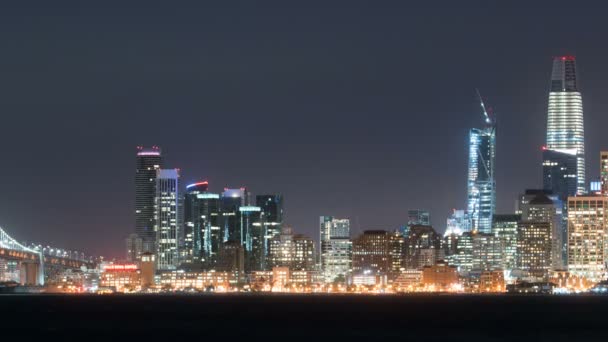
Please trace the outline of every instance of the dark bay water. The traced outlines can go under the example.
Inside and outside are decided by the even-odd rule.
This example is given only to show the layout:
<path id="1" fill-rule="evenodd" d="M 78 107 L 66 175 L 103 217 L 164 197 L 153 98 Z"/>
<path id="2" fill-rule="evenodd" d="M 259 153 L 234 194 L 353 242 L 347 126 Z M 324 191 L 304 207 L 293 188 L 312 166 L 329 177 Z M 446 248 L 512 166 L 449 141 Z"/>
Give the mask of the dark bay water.
<path id="1" fill-rule="evenodd" d="M 179 341 L 187 336 L 189 341 L 265 341 L 269 340 L 350 341 L 504 341 L 608 341 L 608 297 L 592 296 L 373 296 L 310 295 L 306 296 L 276 295 L 216 295 L 189 296 L 95 296 L 13 295 L 0 296 L 2 336 L 28 337 L 21 340 L 60 338 L 83 341 L 101 339 L 112 341 Z"/>

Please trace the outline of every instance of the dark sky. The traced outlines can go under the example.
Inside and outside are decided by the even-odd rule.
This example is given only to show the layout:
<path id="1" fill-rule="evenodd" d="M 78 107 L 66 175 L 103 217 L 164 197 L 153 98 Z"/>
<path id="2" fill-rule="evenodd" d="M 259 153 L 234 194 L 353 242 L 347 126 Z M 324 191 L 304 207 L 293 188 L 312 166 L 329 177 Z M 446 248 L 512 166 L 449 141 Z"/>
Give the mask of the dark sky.
<path id="1" fill-rule="evenodd" d="M 546 106 L 552 55 L 575 54 L 584 100 L 588 177 L 597 177 L 599 150 L 608 147 L 607 135 L 608 84 L 606 8 L 582 2 L 421 1 L 418 5 L 403 1 L 348 1 L 141 2 L 82 1 L 71 3 L 56 1 L 1 3 L 0 8 L 0 95 L 2 167 L 0 181 L 0 223 L 13 237 L 122 258 L 125 238 L 133 229 L 135 146 L 158 144 L 166 154 L 166 165 L 182 169 L 184 183 L 208 178 L 212 189 L 246 186 L 254 193 L 284 193 L 286 200 L 286 221 L 297 231 L 317 237 L 318 216 L 325 214 L 352 218 L 354 235 L 364 229 L 393 229 L 406 222 L 407 208 L 429 208 L 435 228 L 443 232 L 449 210 L 466 206 L 467 129 L 483 124 L 474 88 L 478 87 L 498 116 L 497 161 L 498 213 L 510 213 L 518 192 L 541 184 L 540 148 L 545 138 Z"/>

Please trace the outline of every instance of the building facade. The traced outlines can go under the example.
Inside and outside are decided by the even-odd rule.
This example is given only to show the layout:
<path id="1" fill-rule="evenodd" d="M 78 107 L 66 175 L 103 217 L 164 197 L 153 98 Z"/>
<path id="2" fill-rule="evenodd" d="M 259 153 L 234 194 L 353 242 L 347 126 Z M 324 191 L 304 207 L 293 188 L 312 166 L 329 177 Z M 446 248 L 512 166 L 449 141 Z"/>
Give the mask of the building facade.
<path id="1" fill-rule="evenodd" d="M 350 221 L 347 219 L 340 219 L 329 216 L 320 216 L 320 252 L 321 270 L 325 282 L 329 283 L 338 280 L 344 282 L 351 271 L 352 256 L 352 245 L 350 239 Z"/>
<path id="2" fill-rule="evenodd" d="M 591 281 L 596 282 L 604 279 L 606 270 L 606 210 L 608 207 L 608 199 L 604 196 L 577 196 L 568 198 L 568 270 L 572 275 L 582 277 Z"/>
<path id="3" fill-rule="evenodd" d="M 576 155 L 577 161 L 576 171 L 577 177 L 577 194 L 581 194 L 585 193 L 586 184 L 585 177 L 585 158 L 583 112 L 582 98 L 578 88 L 577 80 L 576 63 L 575 58 L 571 56 L 561 56 L 553 58 L 553 62 L 548 107 L 546 147 L 551 150 L 564 151 Z"/>
<path id="4" fill-rule="evenodd" d="M 550 222 L 534 221 L 528 221 L 526 222 L 520 222 L 518 226 L 518 269 L 522 272 L 523 276 L 527 276 L 537 278 L 546 279 L 552 266 L 552 228 Z"/>
<path id="5" fill-rule="evenodd" d="M 179 226 L 181 222 L 179 215 L 179 169 L 158 169 L 156 176 L 156 187 L 154 225 L 156 236 L 156 262 L 157 270 L 171 270 L 176 269 L 180 262 L 179 257 Z"/>
<path id="6" fill-rule="evenodd" d="M 281 234 L 283 222 L 283 196 L 279 194 L 274 194 L 270 195 L 256 195 L 256 206 L 260 207 L 262 212 L 264 229 L 267 232 L 269 240 Z"/>
<path id="7" fill-rule="evenodd" d="M 181 252 L 181 260 L 185 263 L 197 263 L 201 261 L 203 248 L 201 236 L 204 231 L 200 225 L 201 222 L 200 207 L 197 195 L 207 193 L 208 189 L 208 181 L 202 181 L 196 183 L 190 184 L 186 186 L 186 191 L 184 195 L 184 224 L 183 235 L 184 245 Z"/>
<path id="8" fill-rule="evenodd" d="M 273 237 L 270 241 L 269 248 L 269 268 L 280 267 L 288 267 L 291 271 L 300 270 L 312 271 L 314 268 L 314 241 L 309 237 L 299 234 L 293 234 L 291 227 L 283 227 L 283 232 L 278 236 Z"/>
<path id="9" fill-rule="evenodd" d="M 155 245 L 156 233 L 154 229 L 156 182 L 157 170 L 163 167 L 163 162 L 160 148 L 156 146 L 145 148 L 141 146 L 137 148 L 135 180 L 135 233 L 141 238 L 142 244 L 142 249 L 133 253 L 137 260 L 143 252 L 155 252 Z"/>
<path id="10" fill-rule="evenodd" d="M 471 221 L 471 229 L 477 231 L 484 233 L 491 233 L 492 221 L 492 217 L 495 211 L 496 195 L 495 189 L 496 187 L 494 174 L 495 170 L 496 136 L 496 124 L 493 118 L 489 117 L 482 100 L 481 104 L 485 117 L 484 127 L 471 129 L 469 135 L 469 152 L 468 171 L 467 194 L 467 212 Z"/>
<path id="11" fill-rule="evenodd" d="M 389 280 L 396 278 L 400 271 L 403 255 L 399 252 L 403 250 L 403 238 L 398 234 L 393 234 L 383 230 L 367 230 L 352 241 L 352 269 L 353 275 L 358 275 L 362 274 L 371 275 L 380 275 L 388 277 Z"/>

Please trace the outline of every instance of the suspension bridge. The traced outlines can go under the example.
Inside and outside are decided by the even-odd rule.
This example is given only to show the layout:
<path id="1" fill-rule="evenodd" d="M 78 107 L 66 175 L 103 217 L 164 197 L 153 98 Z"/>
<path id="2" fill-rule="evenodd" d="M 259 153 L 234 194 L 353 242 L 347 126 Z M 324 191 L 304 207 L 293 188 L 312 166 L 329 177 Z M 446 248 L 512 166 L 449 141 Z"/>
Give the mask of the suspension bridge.
<path id="1" fill-rule="evenodd" d="M 17 241 L 8 234 L 0 226 L 0 259 L 17 262 L 19 266 L 20 282 L 23 285 L 44 285 L 45 281 L 45 270 L 47 273 L 51 270 L 66 269 L 79 269 L 83 266 L 90 268 L 94 265 L 92 261 L 85 258 L 84 255 L 54 248 L 38 246 L 27 246 Z"/>

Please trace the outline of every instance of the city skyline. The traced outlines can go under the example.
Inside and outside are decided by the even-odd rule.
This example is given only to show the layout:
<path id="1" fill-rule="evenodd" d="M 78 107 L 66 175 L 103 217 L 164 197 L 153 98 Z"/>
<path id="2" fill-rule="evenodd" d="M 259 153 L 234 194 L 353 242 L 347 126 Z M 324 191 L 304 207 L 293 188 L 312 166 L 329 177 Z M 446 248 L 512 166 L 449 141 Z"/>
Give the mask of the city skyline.
<path id="1" fill-rule="evenodd" d="M 29 240 L 123 259 L 125 237 L 133 231 L 133 147 L 140 145 L 161 145 L 165 165 L 181 168 L 183 185 L 206 179 L 214 190 L 245 186 L 256 194 L 280 193 L 284 196 L 285 224 L 315 239 L 319 215 L 350 218 L 352 237 L 371 229 L 396 229 L 407 223 L 408 209 L 429 209 L 436 230 L 442 232 L 452 208 L 464 209 L 468 129 L 480 126 L 476 87 L 494 107 L 498 121 L 496 174 L 498 214 L 511 214 L 517 195 L 527 188 L 542 188 L 541 156 L 545 138 L 551 58 L 569 54 L 577 57 L 579 86 L 584 94 L 587 180 L 599 177 L 599 152 L 608 146 L 600 128 L 606 126 L 603 80 L 605 48 L 595 43 L 608 31 L 598 13 L 583 6 L 566 11 L 536 4 L 524 16 L 517 9 L 468 6 L 442 8 L 398 6 L 367 11 L 364 5 L 356 2 L 345 12 L 339 8 L 311 5 L 296 12 L 275 5 L 264 11 L 246 6 L 226 9 L 192 6 L 165 16 L 161 6 L 150 5 L 138 16 L 129 8 L 118 11 L 112 6 L 80 12 L 69 8 L 28 10 L 6 6 L 2 12 L 7 53 L 1 59 L 5 67 L 1 86 L 6 97 L 2 109 L 10 119 L 4 128 L 4 195 L 0 203 L 1 224 L 18 240 Z M 573 25 L 545 32 L 544 25 L 568 16 Z M 151 28 L 158 16 L 170 23 L 159 37 Z M 451 31 L 426 23 L 424 18 L 434 18 L 452 26 Z M 217 17 L 232 18 L 237 24 L 219 23 Z M 21 214 L 37 207 L 37 216 Z M 511 26 L 514 17 L 520 18 L 518 27 Z M 274 32 L 275 25 L 283 25 L 285 30 Z M 370 206 L 372 199 L 381 204 Z"/>

